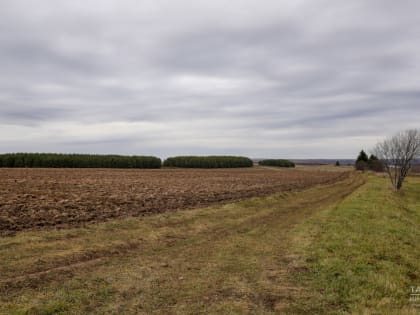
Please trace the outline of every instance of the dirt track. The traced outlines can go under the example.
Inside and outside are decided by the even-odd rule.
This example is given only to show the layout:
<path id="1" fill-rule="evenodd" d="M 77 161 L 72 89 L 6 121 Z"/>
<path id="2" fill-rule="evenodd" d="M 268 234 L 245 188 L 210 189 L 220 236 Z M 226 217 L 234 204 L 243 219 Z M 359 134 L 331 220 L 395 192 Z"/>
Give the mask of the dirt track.
<path id="1" fill-rule="evenodd" d="M 54 309 L 62 313 L 87 314 L 128 314 L 225 314 L 229 313 L 246 314 L 262 314 L 287 313 L 287 307 L 307 297 L 307 290 L 296 284 L 295 280 L 302 268 L 299 260 L 291 249 L 302 240 L 297 227 L 313 215 L 337 204 L 364 183 L 365 177 L 354 172 L 342 181 L 299 192 L 292 192 L 266 198 L 258 198 L 228 205 L 149 216 L 141 218 L 114 221 L 101 225 L 91 224 L 88 229 L 55 230 L 44 230 L 31 233 L 19 233 L 13 237 L 0 237 L 0 244 L 0 310 L 1 314 L 21 313 L 40 314 L 53 313 Z"/>
<path id="2" fill-rule="evenodd" d="M 318 184 L 334 182 L 347 176 L 348 173 L 293 170 L 289 169 L 281 170 L 254 168 L 255 169 L 185 170 L 174 169 L 152 170 L 79 169 L 0 169 L 0 235 L 6 235 L 22 230 L 38 228 L 79 226 L 87 222 L 97 222 L 117 217 L 138 216 L 181 209 L 194 208 L 257 196 L 263 196 L 282 191 L 297 190 Z"/>

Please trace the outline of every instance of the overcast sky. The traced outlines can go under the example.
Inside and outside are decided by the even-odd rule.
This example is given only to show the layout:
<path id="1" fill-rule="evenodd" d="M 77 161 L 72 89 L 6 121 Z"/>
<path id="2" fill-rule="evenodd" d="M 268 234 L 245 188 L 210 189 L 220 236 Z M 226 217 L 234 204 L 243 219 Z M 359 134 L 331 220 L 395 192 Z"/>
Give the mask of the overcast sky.
<path id="1" fill-rule="evenodd" d="M 44 0 L 38 1 L 0 0 L 0 152 L 59 152 L 144 154 L 162 156 L 185 154 L 239 154 L 254 157 L 317 158 L 353 158 L 361 148 L 370 149 L 378 140 L 401 129 L 420 126 L 420 1 L 370 0 L 270 1 L 209 0 L 93 1 Z"/>

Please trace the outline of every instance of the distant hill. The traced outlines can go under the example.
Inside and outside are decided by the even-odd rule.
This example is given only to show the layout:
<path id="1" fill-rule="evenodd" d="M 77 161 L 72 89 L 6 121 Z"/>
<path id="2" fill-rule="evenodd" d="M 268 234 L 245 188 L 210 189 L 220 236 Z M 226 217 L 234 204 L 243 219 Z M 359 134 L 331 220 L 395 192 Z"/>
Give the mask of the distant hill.
<path id="1" fill-rule="evenodd" d="M 339 161 L 340 165 L 354 165 L 355 163 L 355 159 L 288 159 L 291 161 L 295 163 L 296 164 L 316 164 L 320 165 L 335 164 L 337 160 Z M 419 165 L 420 165 L 420 159 L 416 159 L 418 160 L 414 160 L 412 164 Z M 252 161 L 257 162 L 264 159 L 262 158 L 256 158 Z"/>
<path id="2" fill-rule="evenodd" d="M 354 165 L 355 161 L 355 159 L 287 159 L 297 164 L 316 164 L 320 165 L 325 164 L 323 165 L 331 164 L 335 164 L 337 160 L 339 161 L 340 165 Z M 257 162 L 263 160 L 263 158 L 256 158 L 252 161 Z"/>
<path id="3" fill-rule="evenodd" d="M 338 162 L 339 160 L 340 165 L 354 165 L 355 161 L 355 159 L 292 159 L 293 162 L 297 164 L 335 164 L 337 160 Z"/>

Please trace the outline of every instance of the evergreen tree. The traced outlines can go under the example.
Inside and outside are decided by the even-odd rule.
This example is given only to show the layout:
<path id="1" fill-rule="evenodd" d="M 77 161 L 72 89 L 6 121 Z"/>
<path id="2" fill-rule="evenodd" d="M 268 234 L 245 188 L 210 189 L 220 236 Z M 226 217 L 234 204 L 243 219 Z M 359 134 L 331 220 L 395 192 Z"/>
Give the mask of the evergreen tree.
<path id="1" fill-rule="evenodd" d="M 109 155 L 70 154 L 33 153 L 13 153 L 11 154 L 0 154 L 0 167 L 36 167 L 59 168 L 132 168 L 161 168 L 161 161 L 159 158 L 151 156 L 131 156 Z"/>
<path id="2" fill-rule="evenodd" d="M 292 162 L 292 161 L 281 159 L 265 159 L 267 160 L 262 160 L 257 163 L 260 165 L 268 166 L 287 167 L 295 167 L 295 163 Z"/>
<path id="3" fill-rule="evenodd" d="M 368 163 L 369 159 L 367 154 L 366 154 L 364 150 L 361 150 L 358 157 L 357 158 L 356 163 L 360 161 L 362 161 Z"/>
<path id="4" fill-rule="evenodd" d="M 167 158 L 164 162 L 164 166 L 169 167 L 194 168 L 224 168 L 247 167 L 252 167 L 254 162 L 250 159 L 245 157 L 231 156 L 177 156 Z"/>

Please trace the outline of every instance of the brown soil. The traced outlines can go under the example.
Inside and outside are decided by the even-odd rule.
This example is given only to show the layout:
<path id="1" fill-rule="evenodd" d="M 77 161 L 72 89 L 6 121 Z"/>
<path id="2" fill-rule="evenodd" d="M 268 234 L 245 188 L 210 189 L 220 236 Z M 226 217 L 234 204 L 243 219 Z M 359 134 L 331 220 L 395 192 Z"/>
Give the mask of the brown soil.
<path id="1" fill-rule="evenodd" d="M 79 226 L 89 222 L 98 222 L 117 217 L 139 216 L 181 209 L 196 208 L 213 204 L 239 200 L 250 197 L 269 195 L 277 192 L 303 189 L 314 185 L 334 182 L 347 177 L 349 173 L 328 172 L 286 169 L 277 170 L 260 168 L 227 170 L 229 169 L 208 170 L 176 169 L 147 170 L 85 169 L 0 169 L 0 235 L 12 234 L 16 231 L 49 227 L 64 227 Z"/>

